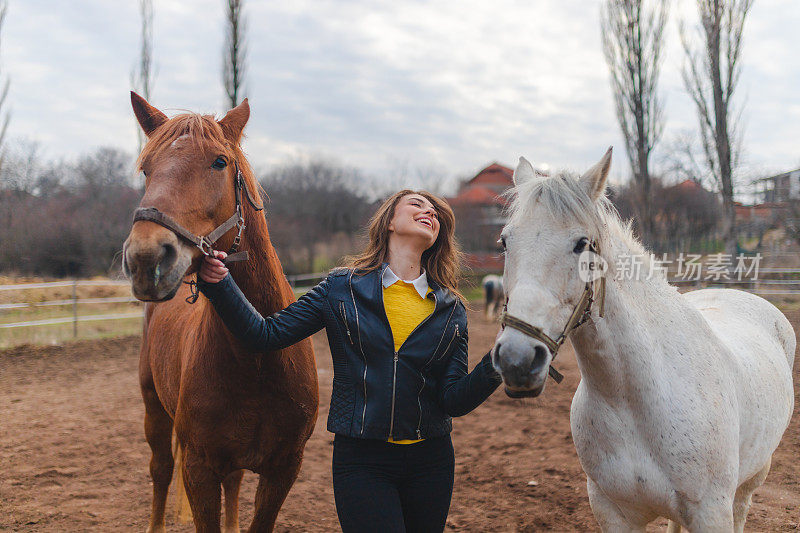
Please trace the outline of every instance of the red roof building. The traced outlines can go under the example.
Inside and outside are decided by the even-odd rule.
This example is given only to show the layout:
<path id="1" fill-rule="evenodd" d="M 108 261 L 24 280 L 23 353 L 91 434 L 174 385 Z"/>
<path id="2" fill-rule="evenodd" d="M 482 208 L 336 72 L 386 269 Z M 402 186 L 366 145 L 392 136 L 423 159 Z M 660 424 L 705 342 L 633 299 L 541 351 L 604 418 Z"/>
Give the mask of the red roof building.
<path id="1" fill-rule="evenodd" d="M 737 221 L 748 222 L 755 220 L 771 221 L 781 214 L 787 207 L 782 203 L 770 202 L 754 205 L 744 205 L 739 202 L 734 202 L 734 208 L 736 212 L 736 217 Z"/>
<path id="2" fill-rule="evenodd" d="M 474 177 L 462 184 L 458 193 L 455 197 L 447 199 L 452 206 L 496 206 L 502 208 L 507 202 L 500 196 L 513 186 L 513 170 L 497 163 L 493 163 L 483 169 Z"/>
<path id="3" fill-rule="evenodd" d="M 694 180 L 690 179 L 687 179 L 677 184 L 672 186 L 673 188 L 684 191 L 689 192 L 705 193 L 708 192 L 701 184 Z"/>
<path id="4" fill-rule="evenodd" d="M 513 187 L 513 170 L 496 162 L 484 168 L 475 176 L 462 184 L 457 195 L 447 199 L 456 214 L 456 227 L 459 240 L 467 255 L 466 262 L 473 270 L 494 272 L 502 270 L 502 257 L 499 252 L 497 242 L 501 230 L 505 223 L 504 209 L 508 200 L 502 195 Z"/>
<path id="5" fill-rule="evenodd" d="M 493 190 L 498 193 L 501 193 L 513 186 L 513 170 L 500 164 L 495 162 L 486 167 L 464 185 L 461 189 L 472 187 L 483 186 Z"/>

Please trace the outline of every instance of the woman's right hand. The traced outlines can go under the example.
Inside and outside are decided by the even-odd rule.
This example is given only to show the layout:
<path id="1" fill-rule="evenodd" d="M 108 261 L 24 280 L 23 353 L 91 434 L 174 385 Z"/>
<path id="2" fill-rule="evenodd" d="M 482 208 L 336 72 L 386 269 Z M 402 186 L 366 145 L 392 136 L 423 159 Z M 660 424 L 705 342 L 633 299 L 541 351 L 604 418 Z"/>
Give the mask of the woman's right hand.
<path id="1" fill-rule="evenodd" d="M 208 283 L 217 283 L 223 280 L 228 274 L 229 270 L 227 269 L 222 261 L 227 257 L 227 253 L 220 251 L 213 251 L 213 256 L 211 255 L 205 256 L 201 264 L 200 269 L 198 274 L 199 278 Z"/>

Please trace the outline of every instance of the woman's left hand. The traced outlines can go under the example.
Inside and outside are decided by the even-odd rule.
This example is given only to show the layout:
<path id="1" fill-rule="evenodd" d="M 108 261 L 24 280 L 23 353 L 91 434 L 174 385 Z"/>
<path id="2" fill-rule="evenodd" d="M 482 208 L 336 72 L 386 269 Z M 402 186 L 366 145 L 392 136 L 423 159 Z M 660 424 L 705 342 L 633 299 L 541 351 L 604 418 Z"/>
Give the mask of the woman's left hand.
<path id="1" fill-rule="evenodd" d="M 214 251 L 212 256 L 205 256 L 201 264 L 199 274 L 200 279 L 208 283 L 218 283 L 227 276 L 228 270 L 222 261 L 228 255 L 224 252 L 220 251 Z"/>

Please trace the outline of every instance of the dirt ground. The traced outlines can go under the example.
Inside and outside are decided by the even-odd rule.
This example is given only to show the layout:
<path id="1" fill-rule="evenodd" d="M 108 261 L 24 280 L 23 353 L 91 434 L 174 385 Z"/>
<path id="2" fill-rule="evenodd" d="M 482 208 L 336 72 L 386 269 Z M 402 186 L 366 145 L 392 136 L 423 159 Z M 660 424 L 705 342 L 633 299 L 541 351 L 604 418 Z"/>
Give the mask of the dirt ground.
<path id="1" fill-rule="evenodd" d="M 52 347 L 20 347 L 0 352 L 0 531 L 145 531 L 147 523 L 151 491 L 148 471 L 149 451 L 142 432 L 143 408 L 136 376 L 139 338 L 130 337 L 113 340 L 91 341 Z M 457 459 L 455 488 L 447 530 L 462 531 L 579 531 L 598 530 L 587 501 L 585 479 L 572 444 L 569 423 L 569 406 L 580 376 L 572 353 L 568 347 L 560 354 L 556 365 L 567 377 L 559 387 L 551 381 L 542 399 L 511 400 L 500 390 L 469 416 L 455 420 L 453 436 Z M 330 357 L 324 333 L 313 337 L 318 360 L 322 403 L 316 429 L 306 448 L 302 471 L 278 518 L 278 532 L 338 531 L 330 474 L 332 435 L 324 430 L 332 379 Z M 773 468 L 764 486 L 756 492 L 748 523 L 748 531 L 786 531 L 800 528 L 800 418 L 796 414 L 773 460 Z M 470 314 L 470 359 L 473 366 L 492 344 L 497 328 L 477 313 Z M 256 476 L 247 474 L 242 494 L 241 527 L 249 525 Z M 192 531 L 191 525 L 177 524 L 169 515 L 168 531 Z M 800 331 L 800 312 L 789 317 Z M 664 520 L 650 527 L 652 531 L 663 530 Z"/>

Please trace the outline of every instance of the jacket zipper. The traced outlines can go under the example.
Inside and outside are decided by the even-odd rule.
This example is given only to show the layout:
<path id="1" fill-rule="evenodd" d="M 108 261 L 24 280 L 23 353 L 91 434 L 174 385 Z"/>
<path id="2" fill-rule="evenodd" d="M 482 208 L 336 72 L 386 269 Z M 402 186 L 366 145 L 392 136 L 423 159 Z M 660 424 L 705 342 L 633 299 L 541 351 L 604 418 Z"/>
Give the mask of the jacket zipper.
<path id="1" fill-rule="evenodd" d="M 351 345 L 354 345 L 346 315 L 346 311 L 345 306 L 343 300 L 340 303 L 340 309 L 341 313 L 344 323 L 346 331 L 347 336 Z"/>
<path id="2" fill-rule="evenodd" d="M 433 353 L 433 355 L 429 361 L 425 365 L 423 368 L 427 367 L 435 358 L 437 352 L 446 334 L 447 329 L 454 313 L 457 303 L 455 303 L 446 323 L 441 337 L 439 342 L 436 348 Z"/>
<path id="3" fill-rule="evenodd" d="M 422 385 L 418 393 L 418 403 L 419 413 L 418 424 L 416 430 L 417 439 L 421 439 L 421 421 L 422 417 L 421 396 L 422 392 L 424 389 L 426 382 L 423 372 L 419 372 L 422 378 Z"/>
<path id="4" fill-rule="evenodd" d="M 363 348 L 361 341 L 358 312 L 353 292 L 352 281 L 353 271 L 351 271 L 349 278 L 349 285 L 351 297 L 353 302 L 356 319 L 356 330 L 358 334 L 360 351 L 362 358 L 364 361 L 364 370 L 362 379 L 363 383 L 364 406 L 363 407 L 360 435 L 363 435 L 365 422 L 365 418 L 367 406 L 367 386 L 366 382 L 367 370 L 367 363 L 366 358 L 363 352 Z"/>
<path id="5" fill-rule="evenodd" d="M 419 419 L 417 422 L 417 438 L 421 439 L 420 433 L 420 429 L 422 426 L 422 391 L 425 387 L 425 376 L 420 369 L 420 374 L 422 377 L 422 387 L 419 388 L 419 392 L 417 395 L 417 402 L 419 405 Z M 444 350 L 445 354 L 450 347 L 450 346 L 458 335 L 458 324 L 456 324 L 456 329 L 450 342 Z"/>
<path id="6" fill-rule="evenodd" d="M 443 352 L 443 354 L 446 354 L 452 344 L 454 340 L 458 335 L 458 324 L 456 324 L 453 336 Z"/>
<path id="7" fill-rule="evenodd" d="M 421 439 L 421 422 L 422 416 L 421 399 L 421 395 L 426 383 L 423 372 L 435 358 L 436 353 L 444 338 L 445 337 L 447 328 L 457 305 L 457 302 L 453 307 L 444 328 L 442 335 L 438 344 L 431 357 L 420 370 L 420 374 L 423 380 L 423 384 L 418 393 L 418 399 L 419 413 L 418 424 L 416 432 L 418 439 Z"/>
<path id="8" fill-rule="evenodd" d="M 398 349 L 394 351 L 392 396 L 389 434 L 389 438 L 392 439 L 394 414 L 395 410 L 395 403 L 396 379 L 397 371 L 398 353 L 403 346 L 416 330 L 422 326 L 435 312 L 438 302 L 435 293 L 432 293 L 434 300 L 434 311 L 430 313 L 427 317 L 414 328 Z M 385 312 L 385 300 L 383 297 L 383 288 L 381 283 L 382 298 L 384 301 L 384 314 L 386 317 L 388 324 L 388 317 Z M 394 343 L 393 333 L 391 330 L 391 325 L 389 325 L 389 329 L 393 347 Z M 421 403 L 420 405 L 420 419 L 421 417 Z M 418 396 L 418 403 L 420 403 L 419 394 Z M 419 427 L 416 433 L 419 434 Z M 383 272 L 382 270 L 381 280 L 383 276 Z"/>
<path id="9" fill-rule="evenodd" d="M 396 377 L 397 371 L 398 353 L 399 352 L 395 351 L 393 357 L 393 376 L 392 391 L 391 412 L 390 419 L 389 438 L 392 439 L 393 426 L 395 406 Z"/>

